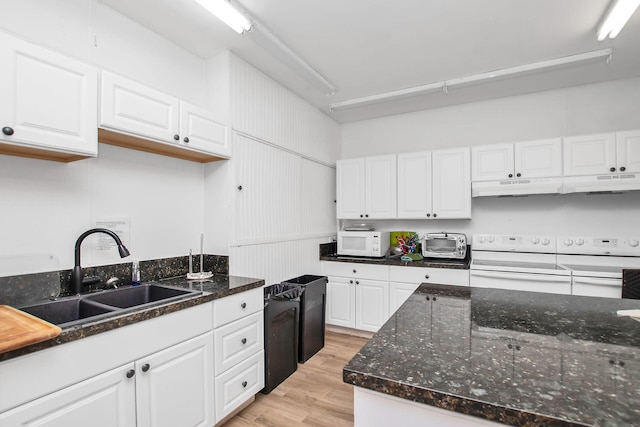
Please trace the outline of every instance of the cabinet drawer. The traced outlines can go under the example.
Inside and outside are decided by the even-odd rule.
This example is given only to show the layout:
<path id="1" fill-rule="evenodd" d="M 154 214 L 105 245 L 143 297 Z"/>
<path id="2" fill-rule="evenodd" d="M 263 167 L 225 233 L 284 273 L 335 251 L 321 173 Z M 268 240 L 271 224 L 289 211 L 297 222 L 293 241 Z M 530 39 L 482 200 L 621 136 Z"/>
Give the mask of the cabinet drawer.
<path id="1" fill-rule="evenodd" d="M 213 325 L 216 328 L 262 310 L 264 305 L 263 298 L 263 292 L 262 288 L 257 288 L 252 290 L 240 293 L 219 299 L 213 301 L 214 316 Z"/>
<path id="2" fill-rule="evenodd" d="M 409 283 L 414 283 L 418 284 L 424 282 L 429 283 L 465 286 L 469 286 L 469 271 L 464 269 L 451 269 L 420 267 L 408 267 L 390 266 L 390 281 L 394 282 Z"/>
<path id="3" fill-rule="evenodd" d="M 245 361 L 215 378 L 215 406 L 216 422 L 218 422 L 251 397 L 261 390 L 264 386 L 264 351 L 261 351 Z"/>
<path id="4" fill-rule="evenodd" d="M 357 278 L 387 281 L 389 277 L 389 266 L 385 265 L 375 265 L 354 263 L 332 262 L 324 262 L 323 264 L 324 274 L 328 276 L 337 276 L 353 278 Z"/>
<path id="5" fill-rule="evenodd" d="M 228 324 L 214 331 L 215 365 L 215 375 L 219 375 L 235 365 L 241 362 L 260 350 L 264 348 L 264 319 L 262 311 Z"/>

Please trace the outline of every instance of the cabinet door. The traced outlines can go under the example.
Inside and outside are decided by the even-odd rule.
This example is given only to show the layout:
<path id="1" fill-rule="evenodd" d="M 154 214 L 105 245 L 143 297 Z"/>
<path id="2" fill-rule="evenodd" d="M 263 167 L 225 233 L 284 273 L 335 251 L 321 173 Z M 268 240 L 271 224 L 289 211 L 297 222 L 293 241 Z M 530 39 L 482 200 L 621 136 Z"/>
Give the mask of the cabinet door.
<path id="1" fill-rule="evenodd" d="M 481 181 L 491 181 L 507 179 L 514 177 L 514 148 L 512 143 L 496 144 L 471 147 L 472 167 L 472 181 L 476 182 Z"/>
<path id="2" fill-rule="evenodd" d="M 574 176 L 604 174 L 617 171 L 615 133 L 606 133 L 604 134 L 584 135 L 564 138 L 563 143 L 563 172 L 564 176 Z"/>
<path id="3" fill-rule="evenodd" d="M 180 142 L 182 145 L 208 153 L 217 155 L 228 158 L 231 154 L 230 139 L 227 126 L 215 120 L 214 114 L 210 111 L 185 102 L 180 102 Z"/>
<path id="4" fill-rule="evenodd" d="M 432 210 L 432 185 L 431 152 L 400 154 L 397 157 L 397 172 L 398 218 L 408 218 L 423 219 L 431 216 Z"/>
<path id="5" fill-rule="evenodd" d="M 633 131 L 618 132 L 616 133 L 617 155 L 617 171 L 620 172 L 636 173 L 640 172 L 640 130 L 631 130 Z"/>
<path id="6" fill-rule="evenodd" d="M 514 145 L 514 166 L 516 178 L 529 178 L 558 177 L 562 175 L 562 140 L 558 138 L 533 141 L 519 142 Z"/>
<path id="7" fill-rule="evenodd" d="M 126 427 L 135 425 L 136 416 L 135 397 L 135 375 L 127 379 L 127 372 L 133 372 L 133 363 L 115 369 L 20 406 L 12 410 L 0 414 L 0 426 L 31 426 L 54 427 L 82 426 L 87 425 L 102 427 Z"/>
<path id="8" fill-rule="evenodd" d="M 0 140 L 17 145 L 92 155 L 97 156 L 97 71 L 92 67 L 26 42 L 6 35 L 0 35 L 0 51 L 4 59 L 0 67 L 0 127 L 9 127 L 13 129 L 13 135 L 0 134 Z"/>
<path id="9" fill-rule="evenodd" d="M 437 150 L 432 152 L 433 177 L 433 218 L 471 218 L 471 188 L 470 165 L 470 151 L 468 147 L 463 148 L 444 150 Z"/>
<path id="10" fill-rule="evenodd" d="M 397 195 L 396 159 L 395 155 L 369 157 L 365 158 L 365 218 L 378 218 L 383 219 L 396 218 L 397 214 Z"/>
<path id="11" fill-rule="evenodd" d="M 160 140 L 166 142 L 178 143 L 180 138 L 179 131 L 179 101 L 175 98 L 149 87 L 103 70 L 101 82 L 101 95 L 100 126 L 125 131 L 138 136 Z"/>
<path id="12" fill-rule="evenodd" d="M 353 328 L 356 326 L 355 320 L 355 279 L 351 279 L 342 277 L 330 277 L 328 278 L 327 289 L 326 323 L 338 326 Z"/>
<path id="13" fill-rule="evenodd" d="M 386 322 L 389 317 L 389 309 L 388 282 L 360 279 L 356 279 L 355 283 L 356 295 L 356 306 L 355 310 L 356 316 L 356 329 L 358 329 L 375 332 Z"/>
<path id="14" fill-rule="evenodd" d="M 215 423 L 214 416 L 214 402 L 213 389 L 214 385 L 213 366 L 213 333 L 207 333 L 144 358 L 135 362 L 137 397 L 137 426 L 169 427 L 178 426 L 211 426 Z"/>
<path id="15" fill-rule="evenodd" d="M 363 218 L 365 213 L 365 162 L 364 158 L 341 160 L 336 162 L 337 175 L 336 179 L 337 211 L 337 219 L 344 219 Z"/>
<path id="16" fill-rule="evenodd" d="M 389 282 L 389 312 L 391 317 L 396 311 L 413 293 L 418 287 L 420 283 L 411 283 Z"/>

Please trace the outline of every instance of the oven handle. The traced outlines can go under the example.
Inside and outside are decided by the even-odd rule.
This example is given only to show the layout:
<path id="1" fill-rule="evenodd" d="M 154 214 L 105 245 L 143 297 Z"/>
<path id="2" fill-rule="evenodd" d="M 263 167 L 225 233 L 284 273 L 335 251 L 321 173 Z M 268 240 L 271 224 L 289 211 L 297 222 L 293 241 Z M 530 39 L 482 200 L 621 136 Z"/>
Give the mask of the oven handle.
<path id="1" fill-rule="evenodd" d="M 526 275 L 526 280 L 545 282 L 564 282 L 571 283 L 571 276 L 562 276 L 542 274 L 532 273 L 520 273 L 498 272 L 492 272 L 476 270 L 471 270 L 470 273 L 472 275 L 492 278 L 509 279 L 520 280 L 524 279 L 523 275 Z"/>
<path id="2" fill-rule="evenodd" d="M 590 284 L 608 286 L 618 286 L 618 287 L 622 285 L 622 279 L 612 278 L 600 278 L 578 277 L 573 276 L 573 283 L 584 284 Z"/>

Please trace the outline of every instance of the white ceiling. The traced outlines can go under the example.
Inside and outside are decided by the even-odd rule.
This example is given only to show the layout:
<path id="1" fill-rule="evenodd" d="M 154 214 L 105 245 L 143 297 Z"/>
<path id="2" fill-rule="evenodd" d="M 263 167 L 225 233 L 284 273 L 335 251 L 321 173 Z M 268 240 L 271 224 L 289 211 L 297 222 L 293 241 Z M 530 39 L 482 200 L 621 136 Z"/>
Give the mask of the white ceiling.
<path id="1" fill-rule="evenodd" d="M 640 76 L 640 12 L 636 13 L 616 39 L 597 42 L 594 32 L 609 4 L 609 0 L 396 0 L 241 0 L 233 2 L 269 30 L 337 88 L 335 94 L 328 96 L 269 54 L 248 35 L 238 35 L 191 0 L 101 0 L 107 5 L 201 57 L 208 58 L 223 50 L 228 49 L 334 117 L 338 122 L 347 122 L 417 110 L 621 78 Z M 610 64 L 604 62 L 499 81 L 420 96 L 332 112 L 328 109 L 332 103 L 435 82 L 607 48 L 614 48 Z"/>

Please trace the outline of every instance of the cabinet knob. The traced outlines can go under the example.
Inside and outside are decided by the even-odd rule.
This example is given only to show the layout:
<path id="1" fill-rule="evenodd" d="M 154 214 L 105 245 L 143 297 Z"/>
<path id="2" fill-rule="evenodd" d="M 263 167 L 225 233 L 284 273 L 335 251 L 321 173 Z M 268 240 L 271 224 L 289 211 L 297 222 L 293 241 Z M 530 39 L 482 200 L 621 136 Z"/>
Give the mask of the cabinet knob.
<path id="1" fill-rule="evenodd" d="M 350 280 L 349 283 L 352 284 L 354 283 L 353 280 Z"/>
<path id="2" fill-rule="evenodd" d="M 370 216 L 367 214 L 365 214 L 365 217 L 367 218 Z"/>
<path id="3" fill-rule="evenodd" d="M 429 301 L 430 301 L 431 297 L 430 299 L 430 296 L 426 296 L 426 300 Z"/>
<path id="4" fill-rule="evenodd" d="M 174 140 L 178 141 L 180 138 L 178 134 L 175 134 L 173 138 L 174 138 Z"/>
<path id="5" fill-rule="evenodd" d="M 150 368 L 150 365 L 147 363 L 145 363 L 142 367 L 142 371 L 144 372 L 148 372 Z"/>
<path id="6" fill-rule="evenodd" d="M 243 381 L 242 384 L 243 388 L 246 388 L 247 384 L 248 384 L 247 381 Z"/>
<path id="7" fill-rule="evenodd" d="M 359 285 L 359 281 L 354 282 L 357 284 L 355 285 Z"/>
<path id="8" fill-rule="evenodd" d="M 247 342 L 247 340 L 248 339 L 244 338 L 241 340 L 242 344 L 246 344 Z"/>
<path id="9" fill-rule="evenodd" d="M 436 301 L 438 299 L 435 297 L 436 296 L 432 297 L 432 301 Z"/>
<path id="10" fill-rule="evenodd" d="M 521 173 L 517 173 L 516 175 L 517 177 L 521 177 Z"/>
<path id="11" fill-rule="evenodd" d="M 354 274 L 357 273 L 356 269 L 354 269 L 352 270 Z"/>
<path id="12" fill-rule="evenodd" d="M 135 370 L 131 369 L 126 372 L 126 377 L 128 378 L 132 378 L 135 374 Z"/>
<path id="13" fill-rule="evenodd" d="M 244 186 L 240 185 L 236 188 L 241 191 L 243 188 L 243 187 Z"/>
<path id="14" fill-rule="evenodd" d="M 425 279 L 429 279 L 430 276 L 427 274 L 426 276 L 425 274 Z"/>
<path id="15" fill-rule="evenodd" d="M 360 214 L 360 218 L 364 217 L 363 216 L 363 214 Z"/>
<path id="16" fill-rule="evenodd" d="M 508 177 L 511 178 L 513 177 L 513 174 L 508 174 Z"/>
<path id="17" fill-rule="evenodd" d="M 626 167 L 622 166 L 621 168 L 620 166 L 620 171 L 623 172 L 626 170 Z"/>
<path id="18" fill-rule="evenodd" d="M 436 218 L 437 216 L 436 212 L 435 214 L 434 212 L 433 217 Z"/>
<path id="19" fill-rule="evenodd" d="M 13 128 L 9 127 L 3 127 L 2 130 L 3 134 L 9 136 L 14 134 L 14 132 Z"/>
<path id="20" fill-rule="evenodd" d="M 429 213 L 427 213 L 426 216 L 429 217 L 432 215 Z"/>
<path id="21" fill-rule="evenodd" d="M 241 308 L 244 309 L 248 306 L 247 305 L 244 301 L 241 305 Z"/>
<path id="22" fill-rule="evenodd" d="M 182 140 L 186 143 L 189 143 L 189 139 L 190 138 L 186 137 Z"/>
<path id="23" fill-rule="evenodd" d="M 610 170 L 610 172 L 615 172 L 616 170 L 616 168 L 615 167 L 611 167 Z"/>

